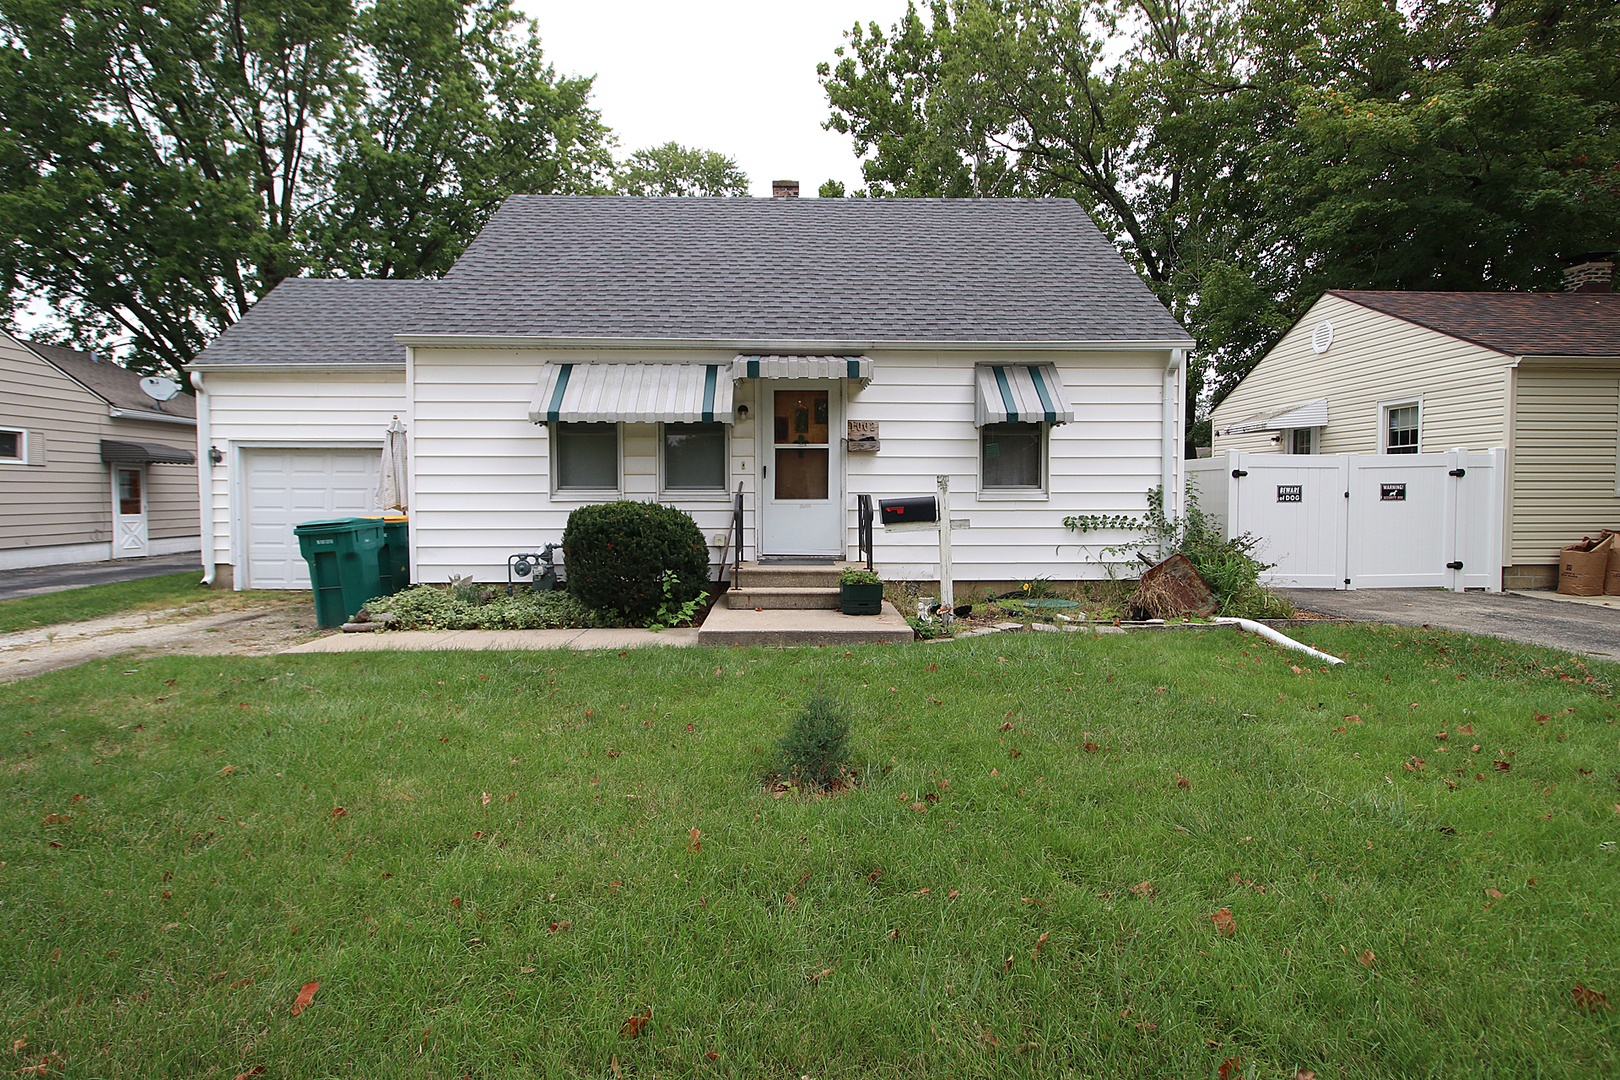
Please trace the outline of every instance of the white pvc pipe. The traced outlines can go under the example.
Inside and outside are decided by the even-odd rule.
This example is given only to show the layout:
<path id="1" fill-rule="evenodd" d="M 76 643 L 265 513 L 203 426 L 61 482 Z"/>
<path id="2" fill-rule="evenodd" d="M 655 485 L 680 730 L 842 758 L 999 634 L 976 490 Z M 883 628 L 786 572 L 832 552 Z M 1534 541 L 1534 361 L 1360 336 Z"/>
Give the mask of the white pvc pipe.
<path id="1" fill-rule="evenodd" d="M 1266 625 L 1251 620 L 1238 618 L 1217 618 L 1212 621 L 1218 624 L 1234 625 L 1241 629 L 1258 635 L 1286 648 L 1305 653 L 1317 659 L 1333 664 L 1343 664 L 1343 660 L 1315 649 L 1291 638 Z"/>
<path id="2" fill-rule="evenodd" d="M 191 371 L 190 379 L 196 391 L 196 419 L 201 561 L 204 576 L 199 584 L 206 587 L 212 587 L 215 576 L 212 481 L 213 466 L 210 455 L 211 445 L 211 403 L 204 385 L 203 372 Z"/>

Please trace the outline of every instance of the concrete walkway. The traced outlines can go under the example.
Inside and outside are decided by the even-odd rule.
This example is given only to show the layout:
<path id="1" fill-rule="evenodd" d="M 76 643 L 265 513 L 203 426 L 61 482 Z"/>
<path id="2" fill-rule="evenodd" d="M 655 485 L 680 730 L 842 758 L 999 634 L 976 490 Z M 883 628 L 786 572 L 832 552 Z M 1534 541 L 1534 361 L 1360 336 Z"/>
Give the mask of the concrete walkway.
<path id="1" fill-rule="evenodd" d="M 1369 589 L 1349 591 L 1302 589 L 1277 590 L 1300 608 L 1342 618 L 1409 626 L 1429 626 L 1478 634 L 1609 659 L 1620 658 L 1620 597 L 1571 598 L 1549 593 L 1488 593 L 1477 591 L 1458 593 L 1436 589 Z"/>
<path id="2" fill-rule="evenodd" d="M 0 570 L 0 601 L 108 583 L 134 580 L 186 571 L 195 570 L 200 582 L 202 575 L 199 552 L 190 552 L 171 555 L 103 561 L 99 562 Z"/>
<path id="3" fill-rule="evenodd" d="M 334 634 L 294 646 L 283 651 L 288 654 L 455 650 L 459 651 L 568 649 L 573 650 L 617 649 L 662 646 L 693 646 L 698 643 L 697 628 L 669 629 L 658 632 L 634 628 L 488 631 L 396 631 Z"/>

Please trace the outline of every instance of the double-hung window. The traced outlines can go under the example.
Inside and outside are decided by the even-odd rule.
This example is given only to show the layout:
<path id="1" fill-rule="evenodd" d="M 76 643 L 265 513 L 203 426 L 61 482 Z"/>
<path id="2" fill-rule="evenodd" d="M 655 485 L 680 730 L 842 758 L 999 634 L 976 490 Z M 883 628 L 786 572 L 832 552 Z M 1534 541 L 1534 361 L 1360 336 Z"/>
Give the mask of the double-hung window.
<path id="1" fill-rule="evenodd" d="M 1384 406 L 1383 441 L 1385 454 L 1418 454 L 1420 446 L 1420 405 L 1417 401 Z"/>

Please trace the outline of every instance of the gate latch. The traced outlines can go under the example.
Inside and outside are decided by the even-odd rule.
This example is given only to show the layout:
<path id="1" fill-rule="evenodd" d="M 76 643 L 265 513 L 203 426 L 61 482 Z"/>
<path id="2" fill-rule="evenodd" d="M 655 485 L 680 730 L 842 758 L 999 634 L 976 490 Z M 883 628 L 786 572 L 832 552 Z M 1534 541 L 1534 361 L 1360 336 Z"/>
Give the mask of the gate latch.
<path id="1" fill-rule="evenodd" d="M 1244 477 L 1248 475 L 1247 470 L 1233 469 L 1230 475 L 1235 479 Z"/>
<path id="2" fill-rule="evenodd" d="M 1454 561 L 1446 564 L 1447 569 L 1461 570 L 1465 567 L 1463 561 Z"/>
<path id="3" fill-rule="evenodd" d="M 1461 478 L 1466 475 L 1466 469 L 1462 468 L 1457 468 L 1459 469 L 1450 470 L 1448 474 L 1453 477 Z"/>

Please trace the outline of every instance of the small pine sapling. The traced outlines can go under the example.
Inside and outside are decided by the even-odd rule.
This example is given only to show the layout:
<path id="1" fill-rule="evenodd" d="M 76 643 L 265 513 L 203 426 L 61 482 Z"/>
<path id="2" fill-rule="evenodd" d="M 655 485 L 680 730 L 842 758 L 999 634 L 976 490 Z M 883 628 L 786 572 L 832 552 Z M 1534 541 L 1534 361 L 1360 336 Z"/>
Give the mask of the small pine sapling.
<path id="1" fill-rule="evenodd" d="M 808 700 L 793 720 L 779 746 L 780 774 L 783 779 L 827 789 L 839 787 L 853 781 L 854 772 L 849 763 L 852 752 L 846 703 L 836 697 L 818 689 Z"/>

